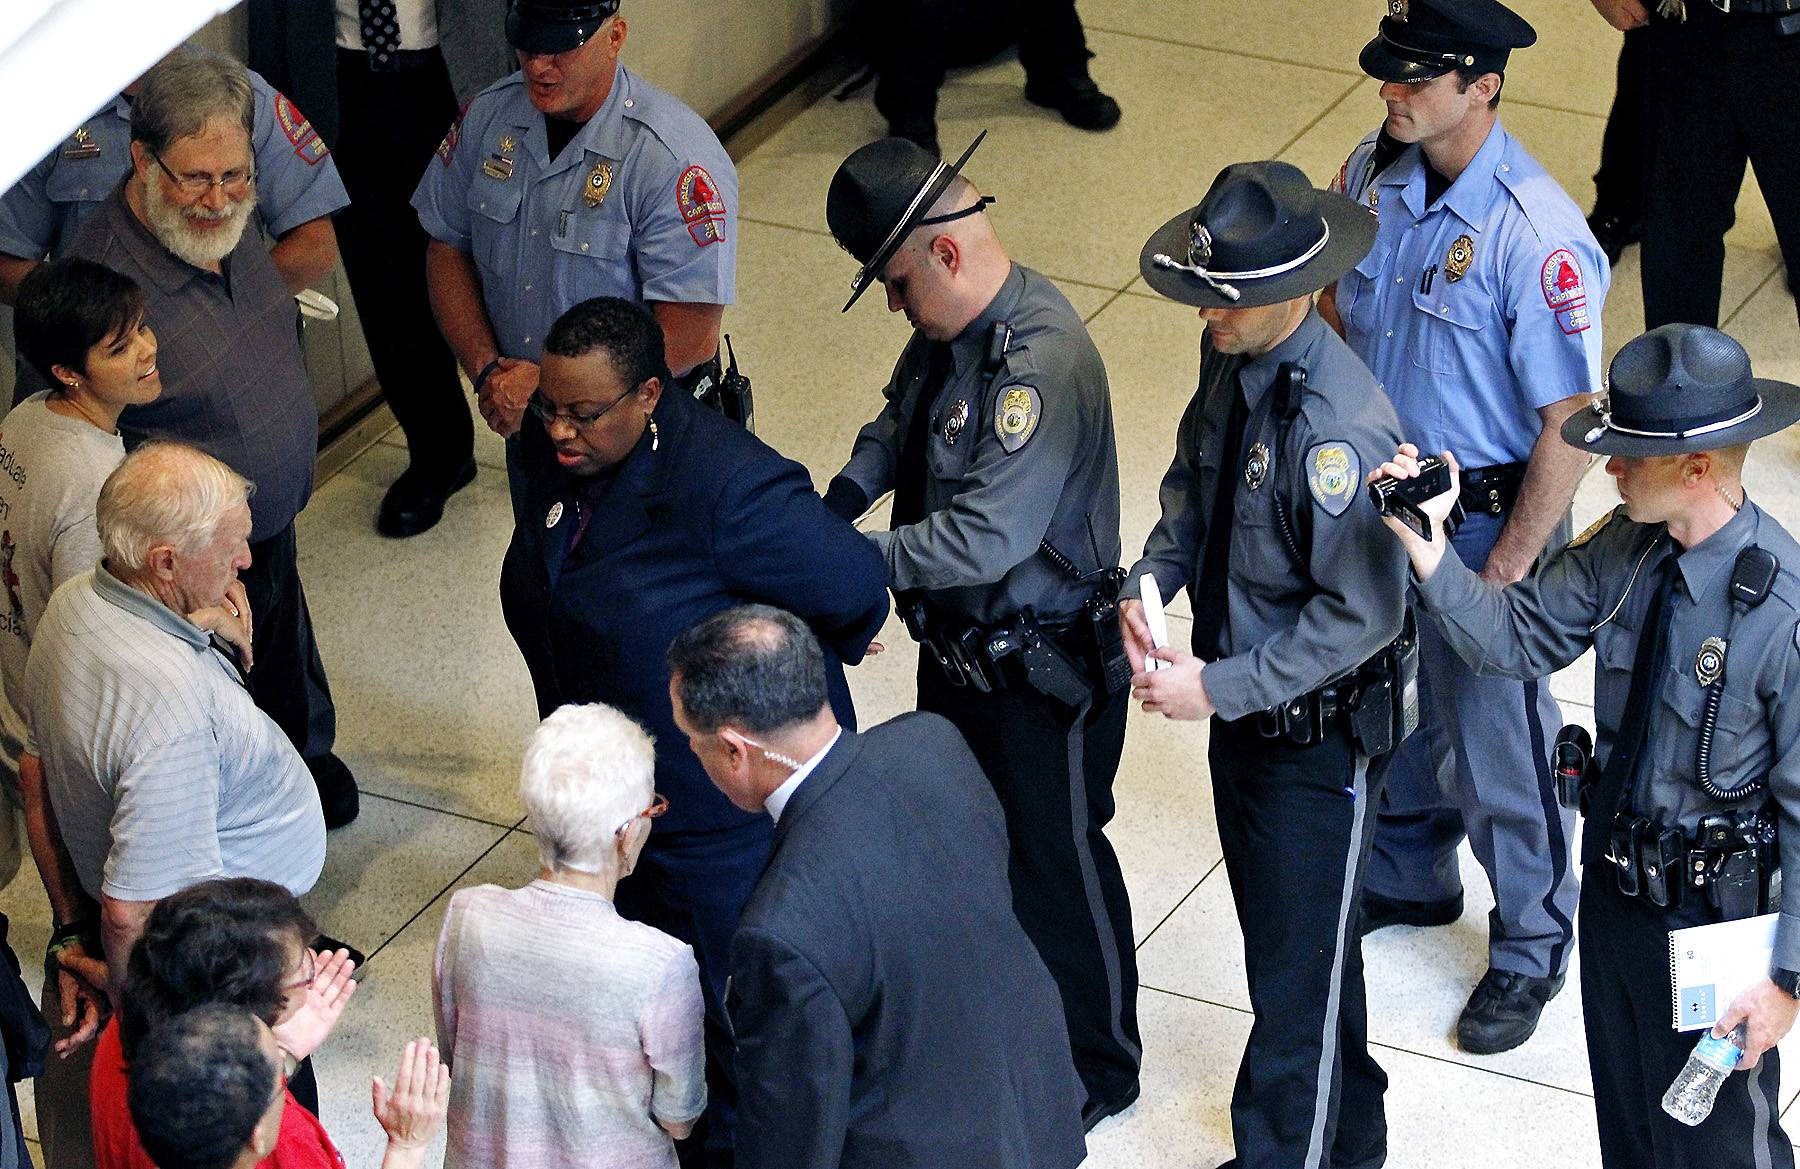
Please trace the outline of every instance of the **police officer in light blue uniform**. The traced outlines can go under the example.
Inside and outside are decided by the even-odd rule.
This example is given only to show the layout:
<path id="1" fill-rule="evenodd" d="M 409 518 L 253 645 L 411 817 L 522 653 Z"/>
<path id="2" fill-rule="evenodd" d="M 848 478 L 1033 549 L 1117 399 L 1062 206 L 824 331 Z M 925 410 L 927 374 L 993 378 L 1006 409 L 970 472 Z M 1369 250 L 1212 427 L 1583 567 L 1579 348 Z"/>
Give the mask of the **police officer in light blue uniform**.
<path id="1" fill-rule="evenodd" d="M 537 382 L 537 363 L 548 327 L 568 308 L 591 297 L 615 296 L 647 304 L 665 330 L 669 365 L 678 380 L 716 357 L 723 307 L 734 299 L 737 183 L 732 163 L 706 122 L 674 98 L 633 75 L 617 60 L 626 36 L 618 1 L 512 0 L 506 29 L 523 69 L 479 94 L 449 132 L 414 193 L 413 204 L 431 238 L 426 267 L 438 322 L 477 390 L 481 414 L 499 434 L 513 436 Z"/>
<path id="2" fill-rule="evenodd" d="M 136 83 L 87 120 L 0 198 L 0 298 L 10 303 L 19 281 L 37 262 L 65 255 L 78 230 L 130 169 L 130 94 Z M 314 248 L 287 247 L 293 232 L 315 222 L 331 242 L 329 216 L 350 202 L 326 145 L 295 106 L 254 71 L 247 71 L 255 101 L 252 147 L 256 165 L 257 209 L 265 228 L 278 240 L 271 255 L 290 287 L 303 287 L 330 270 L 336 259 L 335 241 L 323 255 Z M 301 246 L 318 242 L 295 239 Z"/>
<path id="3" fill-rule="evenodd" d="M 1495 0 L 1390 0 L 1388 16 L 1360 59 L 1365 71 L 1382 80 L 1389 118 L 1352 154 L 1337 185 L 1379 217 L 1376 246 L 1335 288 L 1335 305 L 1346 339 L 1388 391 L 1408 440 L 1427 450 L 1455 449 L 1466 467 L 1463 502 L 1470 516 L 1455 538 L 1460 556 L 1498 586 L 1523 578 L 1567 520 L 1568 505 L 1588 460 L 1558 440 L 1556 427 L 1600 389 L 1600 319 L 1611 272 L 1579 209 L 1496 119 L 1508 52 L 1536 41 L 1530 25 Z M 1364 901 L 1364 927 L 1444 924 L 1460 916 L 1463 902 L 1455 849 L 1465 832 L 1494 889 L 1497 905 L 1490 919 L 1489 965 L 1457 1024 L 1463 1049 L 1489 1055 L 1529 1039 L 1544 1004 L 1561 989 L 1569 955 L 1577 885 L 1571 858 L 1572 814 L 1556 805 L 1547 750 L 1562 718 L 1545 682 L 1477 678 L 1431 629 L 1422 632 L 1422 725 L 1390 767 Z"/>

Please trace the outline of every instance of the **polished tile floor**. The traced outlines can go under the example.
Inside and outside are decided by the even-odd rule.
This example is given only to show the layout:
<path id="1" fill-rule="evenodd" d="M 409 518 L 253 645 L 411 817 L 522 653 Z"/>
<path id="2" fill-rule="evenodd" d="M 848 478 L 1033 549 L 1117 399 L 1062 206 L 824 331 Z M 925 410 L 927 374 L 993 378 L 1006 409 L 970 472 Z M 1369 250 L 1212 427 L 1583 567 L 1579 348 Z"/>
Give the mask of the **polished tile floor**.
<path id="1" fill-rule="evenodd" d="M 432 533 L 399 544 L 377 538 L 370 522 L 383 488 L 406 463 L 394 432 L 323 483 L 300 523 L 303 570 L 340 713 L 340 751 L 362 778 L 362 818 L 333 837 L 326 874 L 308 902 L 327 929 L 371 954 L 360 993 L 319 1064 L 326 1122 L 354 1167 L 376 1165 L 381 1142 L 368 1108 L 368 1076 L 389 1073 L 405 1038 L 430 1029 L 429 960 L 448 893 L 464 885 L 528 880 L 536 865 L 514 789 L 520 746 L 534 723 L 530 686 L 499 615 L 496 579 L 510 524 L 499 442 L 483 432 L 481 474 Z M 1151 228 L 1195 201 L 1226 162 L 1284 157 L 1323 182 L 1381 114 L 1375 84 L 1356 72 L 1355 54 L 1374 28 L 1380 5 L 1309 0 L 1084 0 L 1097 79 L 1123 102 L 1125 121 L 1106 136 L 1070 131 L 1021 99 L 1022 71 L 1010 59 L 954 77 L 943 93 L 940 132 L 950 150 L 991 130 L 968 174 L 1001 201 L 990 213 L 1018 259 L 1056 278 L 1086 318 L 1109 366 L 1118 429 L 1128 558 L 1156 519 L 1155 486 L 1172 448 L 1172 428 L 1192 388 L 1199 324 L 1190 311 L 1149 295 L 1135 274 L 1138 249 Z M 1143 977 L 1144 1095 L 1136 1108 L 1092 1137 L 1089 1164 L 1099 1169 L 1206 1169 L 1230 1155 L 1229 1090 L 1249 1024 L 1239 933 L 1229 904 L 1205 771 L 1205 728 L 1133 715 L 1111 833 L 1130 882 Z M 841 464 L 907 333 L 874 296 L 839 316 L 853 266 L 824 230 L 824 190 L 837 163 L 883 128 L 865 99 L 812 105 L 740 160 L 744 201 L 738 298 L 726 324 L 758 392 L 760 435 L 826 481 Z M 1598 1163 L 1578 997 L 1572 988 L 1550 1005 L 1538 1035 L 1522 1049 L 1489 1059 L 1461 1054 L 1450 1037 L 1459 1008 L 1485 965 L 1486 880 L 1466 856 L 1467 913 L 1448 929 L 1383 931 L 1366 945 L 1374 1039 L 1389 1075 L 1393 1167 Z M 1611 90 L 1617 36 L 1575 0 L 1517 0 L 1543 40 L 1515 57 L 1502 117 L 1585 208 Z M 1766 213 L 1752 183 L 1729 241 L 1724 313 L 1764 375 L 1800 380 L 1800 334 Z M 888 653 L 852 674 L 862 717 L 873 722 L 909 708 L 914 653 L 897 622 L 889 622 Z M 1749 467 L 1750 493 L 1790 525 L 1800 524 L 1800 434 L 1762 442 Z M 21 955 L 40 954 L 49 926 L 43 896 L 29 867 L 0 897 Z M 1608 353 L 1641 328 L 1636 254 L 1626 254 L 1604 314 Z M 1592 722 L 1586 661 L 1555 680 L 1569 718 Z M 1576 500 L 1582 526 L 1615 500 L 1597 467 Z"/>

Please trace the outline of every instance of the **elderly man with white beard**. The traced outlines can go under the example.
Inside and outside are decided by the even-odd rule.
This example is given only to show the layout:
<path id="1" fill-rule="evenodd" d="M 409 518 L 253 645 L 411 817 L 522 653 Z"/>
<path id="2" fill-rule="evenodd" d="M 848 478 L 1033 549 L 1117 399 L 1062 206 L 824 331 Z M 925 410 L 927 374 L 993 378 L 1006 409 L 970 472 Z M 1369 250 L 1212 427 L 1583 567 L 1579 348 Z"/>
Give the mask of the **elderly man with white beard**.
<path id="1" fill-rule="evenodd" d="M 241 575 L 253 614 L 254 668 L 247 679 L 251 696 L 292 741 L 317 783 L 327 825 L 335 829 L 356 817 L 358 798 L 354 778 L 333 753 L 335 714 L 297 569 L 294 521 L 312 490 L 317 443 L 317 409 L 298 340 L 295 303 L 257 233 L 246 230 L 256 205 L 256 177 L 251 146 L 252 90 L 242 66 L 209 54 L 175 54 L 144 75 L 131 110 L 131 171 L 83 226 L 71 251 L 133 277 L 147 294 L 147 322 L 158 336 L 163 395 L 156 403 L 125 410 L 119 424 L 128 448 L 154 438 L 194 444 L 259 485 L 252 499 L 251 567 Z"/>

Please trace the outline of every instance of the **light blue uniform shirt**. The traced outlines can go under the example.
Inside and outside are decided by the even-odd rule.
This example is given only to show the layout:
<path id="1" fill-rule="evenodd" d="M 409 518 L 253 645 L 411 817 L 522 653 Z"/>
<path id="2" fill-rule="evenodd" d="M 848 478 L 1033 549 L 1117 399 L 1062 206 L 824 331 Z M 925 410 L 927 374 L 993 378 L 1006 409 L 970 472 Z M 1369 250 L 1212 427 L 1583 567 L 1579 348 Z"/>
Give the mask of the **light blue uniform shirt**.
<path id="1" fill-rule="evenodd" d="M 621 64 L 606 102 L 554 160 L 550 158 L 544 116 L 530 104 L 522 74 L 515 73 L 478 94 L 444 140 L 411 200 L 428 235 L 471 256 L 480 276 L 485 307 L 501 354 L 538 361 L 546 332 L 563 311 L 590 297 L 614 296 L 640 302 L 730 304 L 734 296 L 738 192 L 735 168 L 709 125 L 679 101 L 632 75 Z"/>
<path id="2" fill-rule="evenodd" d="M 1477 155 L 1434 206 L 1426 207 L 1426 162 L 1421 148 L 1412 145 L 1376 178 L 1367 176 L 1373 133 L 1353 153 L 1336 185 L 1375 211 L 1380 222 L 1376 243 L 1364 260 L 1337 282 L 1337 305 L 1350 346 L 1375 374 L 1399 413 L 1405 438 L 1429 453 L 1451 449 L 1466 468 L 1526 461 L 1542 426 L 1538 409 L 1571 396 L 1601 390 L 1601 316 L 1611 271 L 1580 210 L 1539 164 L 1497 122 Z"/>
<path id="3" fill-rule="evenodd" d="M 130 103 L 121 95 L 95 114 L 0 198 L 0 253 L 27 259 L 59 258 L 66 255 L 82 223 L 97 209 L 130 168 Z M 254 71 L 248 71 L 254 102 L 253 151 L 257 173 L 257 209 L 264 225 L 275 236 L 348 206 L 350 199 L 325 144 L 294 105 Z"/>

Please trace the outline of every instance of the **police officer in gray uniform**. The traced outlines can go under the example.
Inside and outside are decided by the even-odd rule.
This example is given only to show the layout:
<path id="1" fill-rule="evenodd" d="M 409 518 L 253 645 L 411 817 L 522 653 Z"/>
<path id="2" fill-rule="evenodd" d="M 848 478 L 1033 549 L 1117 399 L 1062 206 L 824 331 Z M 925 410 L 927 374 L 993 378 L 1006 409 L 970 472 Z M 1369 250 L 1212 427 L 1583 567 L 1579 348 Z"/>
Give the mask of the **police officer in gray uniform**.
<path id="1" fill-rule="evenodd" d="M 648 305 L 665 334 L 668 364 L 684 389 L 716 367 L 722 316 L 735 288 L 737 182 L 734 167 L 710 127 L 687 106 L 632 74 L 619 62 L 627 31 L 618 0 L 510 0 L 506 29 L 522 68 L 477 95 L 449 131 L 411 200 L 428 235 L 427 279 L 436 320 L 476 389 L 480 414 L 498 434 L 512 437 L 537 386 L 539 356 L 550 325 L 576 303 L 599 296 L 617 296 Z"/>
<path id="2" fill-rule="evenodd" d="M 1314 189 L 1298 168 L 1277 161 L 1226 167 L 1201 203 L 1156 230 L 1142 251 L 1141 274 L 1162 296 L 1197 307 L 1206 323 L 1198 389 L 1178 426 L 1175 456 L 1159 490 L 1163 513 L 1126 585 L 1135 598 L 1149 577 L 1162 597 L 1186 587 L 1194 609 L 1192 651 L 1155 647 L 1138 599 L 1121 601 L 1135 696 L 1147 710 L 1180 720 L 1212 717 L 1208 759 L 1225 863 L 1243 935 L 1250 996 L 1256 1017 L 1232 1098 L 1235 1165 L 1257 1169 L 1373 1169 L 1386 1158 L 1385 1075 L 1368 1052 L 1360 941 L 1354 928 L 1382 761 L 1408 729 L 1400 717 L 1417 653 L 1404 636 L 1404 560 L 1391 545 L 1361 484 L 1400 431 L 1394 410 L 1368 370 L 1313 309 L 1312 294 L 1362 259 L 1374 237 L 1374 221 L 1347 197 Z"/>
<path id="3" fill-rule="evenodd" d="M 1099 353 L 1067 299 L 1044 277 L 1009 260 L 984 211 L 988 203 L 960 173 L 980 138 L 952 165 L 905 139 L 887 138 L 859 149 L 840 166 L 829 189 L 826 215 L 835 238 L 861 263 L 846 310 L 874 281 L 884 283 L 890 311 L 904 311 L 915 329 L 884 391 L 885 407 L 858 435 L 850 460 L 829 487 L 826 503 L 853 519 L 890 488 L 894 493 L 891 531 L 869 534 L 885 557 L 900 611 L 923 646 L 918 675 L 919 707 L 948 717 L 962 732 L 998 793 L 1008 822 L 1015 910 L 1060 987 L 1076 1065 L 1088 1094 L 1083 1117 L 1089 1127 L 1128 1106 L 1138 1095 L 1137 981 L 1127 889 L 1103 829 L 1114 813 L 1112 784 L 1122 749 L 1129 675 L 1115 616 L 1119 551 L 1119 486 L 1108 384 Z"/>
<path id="4" fill-rule="evenodd" d="M 1581 988 L 1603 1163 L 1611 1169 L 1661 1169 L 1705 1165 L 1792 1169 L 1795 1153 L 1781 1127 L 1776 1042 L 1792 1027 L 1800 1002 L 1800 883 L 1772 881 L 1784 858 L 1800 854 L 1800 544 L 1745 493 L 1741 473 L 1749 442 L 1800 420 L 1800 387 L 1752 377 L 1749 359 L 1736 341 L 1708 327 L 1669 324 L 1626 344 L 1610 366 L 1610 398 L 1568 419 L 1560 437 L 1577 450 L 1606 456 L 1624 502 L 1523 581 L 1498 590 L 1473 573 L 1435 526 L 1454 498 L 1449 491 L 1423 505 L 1434 521 L 1432 542 L 1397 524 L 1418 580 L 1422 606 L 1462 658 L 1482 674 L 1520 678 L 1546 676 L 1594 647 L 1597 747 L 1589 763 L 1585 730 L 1567 727 L 1555 744 L 1560 794 L 1586 816 L 1580 913 Z M 1768 975 L 1717 1008 L 1716 1037 L 1743 1023 L 1745 1057 L 1720 1092 L 1710 1117 L 1691 1129 L 1662 1112 L 1659 1100 L 1688 1058 L 1699 1032 L 1673 1030 L 1672 1017 L 1696 1028 L 1712 1016 L 1671 1000 L 1669 930 L 1779 911 Z M 1416 475 L 1418 450 L 1407 444 L 1383 470 L 1399 478 Z"/>

